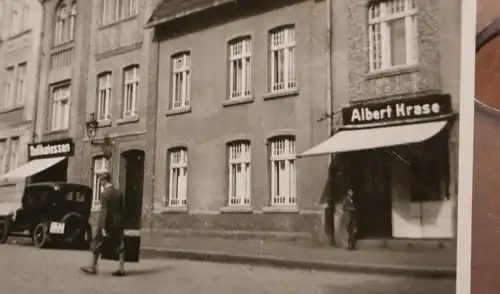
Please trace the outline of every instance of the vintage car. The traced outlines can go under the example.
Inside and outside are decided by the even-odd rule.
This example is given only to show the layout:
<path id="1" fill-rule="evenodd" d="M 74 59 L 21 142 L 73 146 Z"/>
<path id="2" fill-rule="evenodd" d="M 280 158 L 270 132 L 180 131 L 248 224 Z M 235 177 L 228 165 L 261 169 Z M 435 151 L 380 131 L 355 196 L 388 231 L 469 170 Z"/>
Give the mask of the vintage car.
<path id="1" fill-rule="evenodd" d="M 0 216 L 0 244 L 5 243 L 10 236 L 27 236 L 32 239 L 34 246 L 38 248 L 43 248 L 49 245 L 69 245 L 72 247 L 85 248 L 89 247 L 92 234 L 92 230 L 89 221 L 92 199 L 92 189 L 88 186 L 74 183 L 44 182 L 27 185 L 24 190 L 20 207 L 5 215 Z"/>

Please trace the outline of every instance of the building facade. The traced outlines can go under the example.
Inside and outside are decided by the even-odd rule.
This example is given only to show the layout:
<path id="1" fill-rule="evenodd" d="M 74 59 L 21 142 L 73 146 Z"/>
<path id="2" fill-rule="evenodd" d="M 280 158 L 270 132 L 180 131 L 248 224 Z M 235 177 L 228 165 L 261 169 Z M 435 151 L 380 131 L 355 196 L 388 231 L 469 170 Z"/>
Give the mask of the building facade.
<path id="1" fill-rule="evenodd" d="M 348 90 L 350 95 L 334 97 L 334 109 L 341 109 L 336 124 L 336 134 L 320 147 L 305 153 L 337 152 L 335 163 L 343 173 L 342 184 L 351 186 L 355 191 L 358 213 L 358 234 L 359 238 L 450 239 L 456 237 L 456 224 L 458 144 L 458 122 L 460 79 L 460 44 L 461 8 L 445 1 L 405 0 L 377 1 L 358 0 L 346 2 L 342 11 L 348 11 Z M 337 228 L 342 228 L 339 221 L 340 204 L 336 206 Z"/>
<path id="2" fill-rule="evenodd" d="M 121 1 L 95 0 L 88 4 L 91 10 L 88 68 L 87 79 L 85 85 L 87 91 L 85 95 L 86 104 L 85 109 L 85 117 L 93 116 L 99 124 L 93 142 L 85 135 L 83 139 L 84 154 L 79 164 L 84 167 L 80 172 L 83 183 L 93 186 L 94 192 L 93 209 L 98 212 L 100 205 L 100 191 L 98 181 L 99 174 L 110 171 L 114 182 L 126 196 L 128 228 L 141 227 L 142 204 L 142 195 L 150 181 L 144 182 L 146 165 L 146 135 L 148 128 L 147 106 L 148 108 L 149 50 L 151 42 L 150 31 L 143 29 L 147 16 L 151 14 L 151 1 L 139 1 L 133 0 Z M 111 152 L 106 155 L 102 147 L 106 137 L 111 144 Z"/>
<path id="3" fill-rule="evenodd" d="M 158 57 L 150 59 L 158 69 L 157 91 L 151 92 L 157 100 L 154 173 L 153 214 L 151 225 L 154 229 L 218 235 L 231 233 L 266 234 L 300 237 L 321 236 L 323 209 L 318 203 L 326 182 L 329 161 L 321 158 L 298 162 L 296 156 L 299 151 L 328 138 L 328 127 L 326 121 L 317 122 L 328 106 L 325 87 L 328 44 L 325 11 L 326 1 L 283 1 L 279 4 L 254 1 L 224 1 L 219 4 L 200 3 L 183 6 L 162 0 L 153 13 L 148 25 L 154 28 Z"/>
<path id="4" fill-rule="evenodd" d="M 41 56 L 39 49 L 41 40 L 41 31 L 43 16 L 42 4 L 38 1 L 24 0 L 2 0 L 0 4 L 0 72 L 1 89 L 0 94 L 0 172 L 2 176 L 22 165 L 28 160 L 27 144 L 31 143 L 34 137 L 33 127 L 36 116 L 36 103 L 38 95 L 38 85 L 39 77 L 38 66 Z M 25 182 L 14 179 L 4 178 L 0 183 L 0 189 L 2 196 L 0 202 L 19 202 Z"/>

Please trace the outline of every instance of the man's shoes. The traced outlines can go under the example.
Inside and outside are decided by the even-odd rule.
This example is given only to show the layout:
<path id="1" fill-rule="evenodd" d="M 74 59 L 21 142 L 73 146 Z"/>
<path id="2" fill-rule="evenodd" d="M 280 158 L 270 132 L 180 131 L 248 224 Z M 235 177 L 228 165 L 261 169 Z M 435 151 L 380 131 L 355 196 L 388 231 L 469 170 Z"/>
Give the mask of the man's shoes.
<path id="1" fill-rule="evenodd" d="M 81 267 L 81 271 L 85 273 L 85 274 L 92 275 L 97 275 L 97 270 L 90 267 Z"/>
<path id="2" fill-rule="evenodd" d="M 112 275 L 117 277 L 121 277 L 126 276 L 126 272 L 123 270 L 120 270 L 113 272 Z"/>

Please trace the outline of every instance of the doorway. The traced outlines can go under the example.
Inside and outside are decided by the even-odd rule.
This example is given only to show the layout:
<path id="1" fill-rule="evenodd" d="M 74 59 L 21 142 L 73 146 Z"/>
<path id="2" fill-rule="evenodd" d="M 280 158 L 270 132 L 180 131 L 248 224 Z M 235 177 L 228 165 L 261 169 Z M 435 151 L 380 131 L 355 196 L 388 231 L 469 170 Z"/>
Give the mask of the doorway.
<path id="1" fill-rule="evenodd" d="M 351 167 L 351 181 L 355 194 L 355 200 L 357 209 L 358 237 L 374 239 L 392 238 L 392 202 L 390 184 L 390 168 L 387 156 L 384 151 L 374 150 L 360 152 L 354 156 L 353 164 Z"/>
<path id="2" fill-rule="evenodd" d="M 144 172 L 145 151 L 133 149 L 123 152 L 120 156 L 120 176 L 119 180 L 120 186 L 120 190 L 124 193 L 125 207 L 125 229 L 140 229 L 141 225 L 143 192 Z"/>

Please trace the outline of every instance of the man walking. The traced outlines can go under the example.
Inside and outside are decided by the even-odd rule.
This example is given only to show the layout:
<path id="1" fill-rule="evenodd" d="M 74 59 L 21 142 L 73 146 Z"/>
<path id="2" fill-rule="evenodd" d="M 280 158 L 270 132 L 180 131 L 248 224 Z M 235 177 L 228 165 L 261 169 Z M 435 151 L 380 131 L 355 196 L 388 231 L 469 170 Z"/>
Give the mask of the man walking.
<path id="1" fill-rule="evenodd" d="M 357 221 L 356 208 L 353 196 L 354 196 L 354 191 L 351 186 L 348 190 L 347 194 L 342 203 L 343 217 L 345 221 L 346 226 L 347 240 L 347 250 L 355 250 L 357 241 L 356 235 L 357 233 Z"/>
<path id="2" fill-rule="evenodd" d="M 84 272 L 93 275 L 97 274 L 97 266 L 100 255 L 101 256 L 105 238 L 107 243 L 106 246 L 110 243 L 118 255 L 119 261 L 119 269 L 113 273 L 113 276 L 125 276 L 126 273 L 124 267 L 125 258 L 124 247 L 124 230 L 123 226 L 124 212 L 124 203 L 123 194 L 112 185 L 111 181 L 111 177 L 109 173 L 105 173 L 100 178 L 100 185 L 102 186 L 103 190 L 101 194 L 101 209 L 98 221 L 97 230 L 96 234 L 92 242 L 92 248 L 93 258 L 91 266 L 80 268 Z"/>

